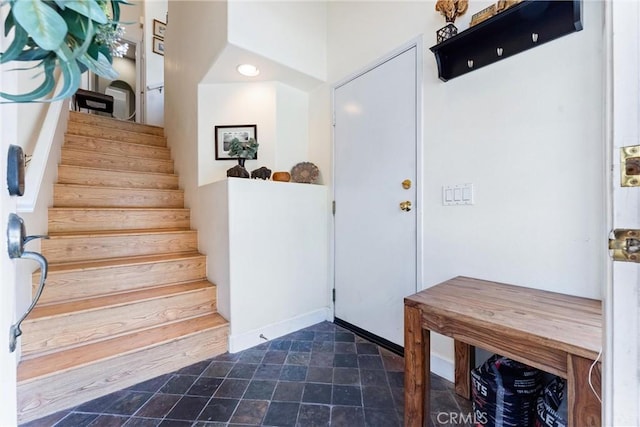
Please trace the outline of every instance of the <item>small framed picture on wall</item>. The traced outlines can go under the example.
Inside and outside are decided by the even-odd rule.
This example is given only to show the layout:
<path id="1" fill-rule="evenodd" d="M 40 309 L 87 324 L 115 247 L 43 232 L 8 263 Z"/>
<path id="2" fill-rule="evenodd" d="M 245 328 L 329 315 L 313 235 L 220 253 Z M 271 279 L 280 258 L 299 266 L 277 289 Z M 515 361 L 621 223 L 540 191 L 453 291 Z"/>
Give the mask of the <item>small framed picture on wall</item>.
<path id="1" fill-rule="evenodd" d="M 154 37 L 153 40 L 153 52 L 157 54 L 165 56 L 164 55 L 164 40 L 156 37 Z"/>
<path id="2" fill-rule="evenodd" d="M 154 18 L 153 23 L 153 36 L 156 37 L 163 38 L 165 37 L 166 27 L 167 27 L 166 23 L 160 21 Z"/>

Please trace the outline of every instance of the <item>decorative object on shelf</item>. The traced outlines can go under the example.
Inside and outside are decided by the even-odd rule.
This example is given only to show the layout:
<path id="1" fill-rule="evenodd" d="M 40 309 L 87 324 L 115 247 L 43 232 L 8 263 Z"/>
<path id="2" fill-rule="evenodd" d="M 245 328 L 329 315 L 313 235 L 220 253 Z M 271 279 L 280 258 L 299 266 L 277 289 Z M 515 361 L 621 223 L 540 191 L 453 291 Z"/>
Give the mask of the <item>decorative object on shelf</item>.
<path id="1" fill-rule="evenodd" d="M 582 0 L 557 1 L 553 0 L 523 0 L 487 20 L 460 33 L 456 37 L 435 45 L 430 48 L 434 53 L 438 68 L 438 75 L 441 80 L 446 81 L 566 35 L 582 30 Z"/>
<path id="2" fill-rule="evenodd" d="M 153 37 L 153 42 L 152 51 L 157 54 L 164 56 L 164 40 L 157 37 Z"/>
<path id="3" fill-rule="evenodd" d="M 468 0 L 438 0 L 435 6 L 435 10 L 441 13 L 445 18 L 447 24 L 436 32 L 437 40 L 437 44 L 452 37 L 457 34 L 457 28 L 454 24 L 456 18 L 464 14 L 468 7 Z"/>
<path id="4" fill-rule="evenodd" d="M 167 24 L 156 19 L 154 19 L 153 22 L 153 36 L 159 38 L 164 39 L 166 30 Z"/>
<path id="5" fill-rule="evenodd" d="M 25 66 L 41 70 L 41 74 L 36 76 L 41 82 L 35 90 L 21 94 L 11 94 L 0 92 L 0 97 L 12 102 L 51 102 L 71 97 L 80 86 L 82 74 L 88 70 L 109 80 L 115 80 L 118 76 L 112 65 L 113 57 L 122 57 L 129 47 L 121 41 L 125 29 L 120 23 L 120 4 L 128 4 L 120 0 L 86 0 L 81 2 L 18 1 L 0 2 L 0 8 L 8 7 L 9 11 L 3 14 L 5 35 L 13 30 L 14 36 L 12 42 L 0 55 L 0 62 L 5 63 L 12 61 L 29 63 Z M 56 84 L 55 74 L 59 71 L 64 82 L 63 87 L 59 93 L 52 94 Z M 25 67 L 14 65 L 14 71 L 21 72 Z"/>
<path id="6" fill-rule="evenodd" d="M 227 177 L 249 178 L 250 178 L 249 172 L 242 166 L 241 165 L 237 165 L 227 170 Z"/>
<path id="7" fill-rule="evenodd" d="M 495 3 L 472 15 L 470 24 L 470 28 L 494 16 L 497 12 Z"/>
<path id="8" fill-rule="evenodd" d="M 239 157 L 251 159 L 257 159 L 257 150 L 258 146 L 257 139 L 257 127 L 254 123 L 250 125 L 229 125 L 215 126 L 215 160 L 233 160 Z M 242 152 L 244 145 L 247 150 L 251 145 L 252 155 L 248 156 L 249 150 L 246 155 L 230 154 L 231 144 L 235 138 L 243 146 L 238 148 L 238 152 Z M 253 143 L 249 142 L 253 139 Z"/>
<path id="9" fill-rule="evenodd" d="M 291 181 L 298 183 L 309 183 L 313 184 L 317 181 L 319 174 L 319 170 L 316 165 L 310 162 L 301 162 L 296 165 L 292 168 L 291 175 Z"/>
<path id="10" fill-rule="evenodd" d="M 257 150 L 259 145 L 254 138 L 250 138 L 247 140 L 237 138 L 239 137 L 234 137 L 229 144 L 229 149 L 228 154 L 232 157 L 237 158 L 240 166 L 244 167 L 245 160 L 250 159 L 257 159 Z"/>
<path id="11" fill-rule="evenodd" d="M 271 176 L 271 170 L 263 166 L 251 172 L 251 177 L 252 179 L 256 179 L 269 180 Z"/>
<path id="12" fill-rule="evenodd" d="M 524 0 L 500 0 L 497 2 L 496 13 L 499 13 L 523 1 Z"/>
<path id="13" fill-rule="evenodd" d="M 274 172 L 272 178 L 273 181 L 288 182 L 291 180 L 291 176 L 289 172 L 284 171 L 280 171 L 278 172 Z"/>

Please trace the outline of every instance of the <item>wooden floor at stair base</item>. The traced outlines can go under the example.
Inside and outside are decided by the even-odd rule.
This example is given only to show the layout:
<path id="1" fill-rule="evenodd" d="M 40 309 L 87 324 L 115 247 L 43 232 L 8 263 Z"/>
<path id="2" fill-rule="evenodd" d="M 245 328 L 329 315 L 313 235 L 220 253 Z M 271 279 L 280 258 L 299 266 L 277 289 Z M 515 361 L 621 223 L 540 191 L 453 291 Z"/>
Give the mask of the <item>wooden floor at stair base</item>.
<path id="1" fill-rule="evenodd" d="M 152 256 L 120 258 L 74 263 L 54 264 L 50 266 L 46 285 L 40 300 L 40 304 L 47 304 L 94 297 L 178 282 L 184 282 L 206 278 L 206 256 L 195 252 L 182 254 L 165 254 Z M 39 283 L 39 272 L 35 272 L 32 278 L 34 292 Z"/>
<path id="2" fill-rule="evenodd" d="M 93 187 L 70 184 L 54 184 L 54 207 L 147 207 L 170 208 L 184 208 L 184 194 L 182 190 L 137 189 L 110 187 Z"/>
<path id="3" fill-rule="evenodd" d="M 82 166 L 64 165 L 58 165 L 58 184 L 67 184 L 129 188 L 137 188 L 160 189 L 178 190 L 179 188 L 177 175 L 165 173 L 145 172 L 110 170 Z"/>
<path id="4" fill-rule="evenodd" d="M 180 322 L 183 330 L 170 331 L 166 328 L 155 328 L 160 337 L 164 337 L 164 342 L 156 345 L 138 339 L 140 334 L 131 334 L 119 348 L 118 338 L 90 346 L 78 348 L 74 351 L 81 354 L 68 355 L 60 353 L 24 362 L 18 368 L 18 422 L 24 423 L 80 404 L 132 385 L 224 353 L 227 347 L 228 331 L 228 324 L 220 315 L 208 316 L 205 322 L 188 321 Z M 64 364 L 59 359 L 69 357 Z M 122 351 L 114 355 L 114 348 Z M 52 373 L 46 372 L 44 368 L 48 368 Z M 194 333 L 188 330 L 199 330 Z"/>
<path id="5" fill-rule="evenodd" d="M 138 330 L 143 330 L 164 324 L 213 313 L 216 307 L 216 288 L 206 281 L 156 287 L 124 293 L 77 301 L 36 307 L 22 325 L 22 348 L 23 360 L 36 353 L 40 355 L 121 335 Z"/>

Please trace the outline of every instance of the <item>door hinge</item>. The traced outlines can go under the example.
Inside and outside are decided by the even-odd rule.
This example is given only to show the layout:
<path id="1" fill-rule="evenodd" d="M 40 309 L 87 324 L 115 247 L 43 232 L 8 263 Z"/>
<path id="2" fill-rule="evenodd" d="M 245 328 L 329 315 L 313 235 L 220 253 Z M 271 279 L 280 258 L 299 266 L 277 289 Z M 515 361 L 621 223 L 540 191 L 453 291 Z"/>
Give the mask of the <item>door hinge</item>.
<path id="1" fill-rule="evenodd" d="M 611 255 L 614 261 L 620 261 L 640 263 L 640 230 L 630 229 L 616 229 L 612 231 L 613 237 L 609 239 L 609 248 L 612 252 Z"/>
<path id="2" fill-rule="evenodd" d="M 332 301 L 335 302 L 336 300 L 336 294 L 335 287 L 332 291 Z"/>
<path id="3" fill-rule="evenodd" d="M 335 201 L 336 200 L 332 201 L 332 213 L 335 217 L 336 209 L 336 203 Z"/>

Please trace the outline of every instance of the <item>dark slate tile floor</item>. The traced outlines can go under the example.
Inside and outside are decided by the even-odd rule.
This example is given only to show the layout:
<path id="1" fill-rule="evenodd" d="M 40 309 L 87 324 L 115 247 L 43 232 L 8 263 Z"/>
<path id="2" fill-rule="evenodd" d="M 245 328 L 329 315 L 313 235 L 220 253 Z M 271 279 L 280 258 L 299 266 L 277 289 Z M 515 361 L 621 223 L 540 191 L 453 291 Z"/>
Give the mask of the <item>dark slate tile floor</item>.
<path id="1" fill-rule="evenodd" d="M 297 426 L 303 427 L 324 426 L 345 426 L 390 427 L 403 425 L 403 358 L 373 344 L 330 322 L 324 322 L 235 354 L 225 354 L 155 378 L 75 407 L 26 424 L 21 427 L 104 427 L 109 426 L 148 427 Z M 462 425 L 456 415 L 472 413 L 470 403 L 456 396 L 451 383 L 432 374 L 431 395 L 431 421 L 434 426 Z"/>

